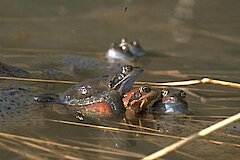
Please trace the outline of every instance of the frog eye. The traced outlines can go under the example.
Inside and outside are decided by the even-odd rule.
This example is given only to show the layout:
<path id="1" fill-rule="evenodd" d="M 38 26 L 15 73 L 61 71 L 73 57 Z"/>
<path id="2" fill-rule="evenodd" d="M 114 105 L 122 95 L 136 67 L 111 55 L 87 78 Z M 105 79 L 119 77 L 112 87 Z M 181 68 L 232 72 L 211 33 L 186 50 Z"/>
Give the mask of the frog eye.
<path id="1" fill-rule="evenodd" d="M 163 90 L 161 91 L 162 97 L 166 97 L 169 93 L 169 91 L 167 90 Z"/>
<path id="2" fill-rule="evenodd" d="M 127 52 L 129 49 L 130 48 L 126 45 L 122 45 L 121 47 L 122 51 Z"/>
<path id="3" fill-rule="evenodd" d="M 140 92 L 143 93 L 149 93 L 151 90 L 151 88 L 147 86 L 144 86 L 140 88 Z"/>
<path id="4" fill-rule="evenodd" d="M 181 91 L 180 94 L 181 97 L 184 98 L 186 97 L 186 93 L 183 91 Z"/>
<path id="5" fill-rule="evenodd" d="M 122 73 L 125 75 L 131 71 L 132 71 L 133 67 L 128 65 L 124 66 L 122 68 Z"/>

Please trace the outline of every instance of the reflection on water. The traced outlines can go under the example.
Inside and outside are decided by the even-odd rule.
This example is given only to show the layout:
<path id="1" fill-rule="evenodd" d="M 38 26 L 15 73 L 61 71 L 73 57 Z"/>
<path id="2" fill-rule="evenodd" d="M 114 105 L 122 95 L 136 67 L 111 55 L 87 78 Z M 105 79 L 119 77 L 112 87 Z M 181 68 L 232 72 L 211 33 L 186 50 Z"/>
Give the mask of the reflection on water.
<path id="1" fill-rule="evenodd" d="M 193 8 L 196 2 L 194 1 L 196 0 L 178 0 L 178 4 L 176 6 L 174 15 L 170 21 L 170 27 L 171 25 L 174 29 L 173 34 L 174 41 L 178 42 L 179 43 L 186 43 L 190 41 L 191 39 L 189 34 L 190 33 L 180 29 L 185 27 L 184 26 L 185 21 L 186 21 L 190 20 L 194 18 Z"/>
<path id="2" fill-rule="evenodd" d="M 150 56 L 140 58 L 134 63 L 144 68 L 145 72 L 139 81 L 157 82 L 188 79 L 199 79 L 206 76 L 213 78 L 239 82 L 239 59 L 240 43 L 239 32 L 240 24 L 237 20 L 239 15 L 239 1 L 214 0 L 210 3 L 206 1 L 184 0 L 172 1 L 146 0 L 130 1 L 107 0 L 101 1 L 92 0 L 84 1 L 43 1 L 35 2 L 27 0 L 21 2 L 15 1 L 0 0 L 0 61 L 29 71 L 32 78 L 55 79 L 78 81 L 114 72 L 117 65 L 110 66 L 103 58 L 111 43 L 124 37 L 139 40 L 145 50 L 155 53 Z M 0 159 L 63 159 L 76 159 L 80 158 L 89 159 L 138 159 L 202 129 L 217 122 L 226 117 L 240 111 L 239 106 L 240 94 L 239 90 L 220 86 L 206 85 L 189 86 L 180 88 L 187 93 L 186 99 L 191 112 L 190 116 L 166 116 L 142 113 L 136 121 L 125 122 L 121 117 L 115 117 L 108 119 L 100 119 L 96 117 L 84 117 L 82 121 L 76 118 L 76 113 L 69 113 L 63 108 L 59 111 L 56 106 L 46 105 L 27 104 L 32 94 L 51 93 L 60 94 L 70 87 L 69 84 L 22 82 L 6 80 L 1 82 L 1 89 L 0 98 L 9 101 L 1 102 L 0 110 L 4 115 L 0 124 Z M 233 159 L 239 156 L 239 121 L 215 133 L 210 136 L 190 144 L 167 156 L 166 159 L 216 159 Z M 30 92 L 23 90 L 24 94 L 3 94 L 3 90 L 10 87 L 15 88 L 19 87 L 27 88 Z M 6 106 L 10 106 L 10 111 L 6 110 Z M 124 13 L 124 7 L 128 8 Z"/>

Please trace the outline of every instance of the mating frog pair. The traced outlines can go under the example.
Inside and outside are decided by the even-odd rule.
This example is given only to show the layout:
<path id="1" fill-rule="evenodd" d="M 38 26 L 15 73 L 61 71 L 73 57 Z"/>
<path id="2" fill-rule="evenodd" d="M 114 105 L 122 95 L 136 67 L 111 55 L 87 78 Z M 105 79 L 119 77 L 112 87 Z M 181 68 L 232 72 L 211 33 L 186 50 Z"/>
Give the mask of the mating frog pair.
<path id="1" fill-rule="evenodd" d="M 82 112 L 89 113 L 98 113 L 102 115 L 109 115 L 112 113 L 117 114 L 121 114 L 125 113 L 125 107 L 124 107 L 121 99 L 123 94 L 129 91 L 132 87 L 137 78 L 143 73 L 143 69 L 139 67 L 135 67 L 127 65 L 122 67 L 121 66 L 121 71 L 109 76 L 105 76 L 97 78 L 86 80 L 75 85 L 70 88 L 59 97 L 59 103 L 72 107 L 77 106 Z"/>
<path id="2" fill-rule="evenodd" d="M 172 106 L 176 106 L 176 111 L 178 107 L 175 105 L 180 102 L 181 103 L 184 101 L 182 96 L 183 92 L 177 96 L 176 94 L 172 95 L 165 91 L 161 92 L 148 86 L 143 86 L 139 88 L 130 91 L 133 85 L 136 80 L 143 72 L 143 68 L 126 65 L 126 66 L 121 67 L 121 71 L 111 75 L 87 80 L 81 82 L 71 87 L 66 91 L 56 100 L 53 100 L 57 103 L 65 106 L 67 110 L 75 112 L 76 110 L 86 115 L 96 115 L 105 117 L 114 114 L 120 115 L 125 113 L 128 114 L 136 114 L 147 108 L 149 108 L 154 105 L 156 105 L 156 102 L 160 101 L 162 106 L 160 111 L 164 113 L 176 113 Z M 50 97 L 50 102 L 53 101 L 50 96 L 45 97 L 37 97 L 36 100 L 44 102 L 48 101 L 48 97 Z M 174 99 L 175 97 L 175 101 L 170 101 Z"/>

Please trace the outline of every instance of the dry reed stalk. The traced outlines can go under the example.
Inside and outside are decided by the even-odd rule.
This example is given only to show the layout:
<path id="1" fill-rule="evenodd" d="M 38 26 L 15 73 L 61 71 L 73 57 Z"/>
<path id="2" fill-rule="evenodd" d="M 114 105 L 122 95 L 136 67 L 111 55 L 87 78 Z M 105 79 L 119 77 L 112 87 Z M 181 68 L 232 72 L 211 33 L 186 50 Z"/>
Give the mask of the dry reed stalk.
<path id="1" fill-rule="evenodd" d="M 204 84 L 212 84 L 226 86 L 236 88 L 240 88 L 240 84 L 232 82 L 223 81 L 221 80 L 216 80 L 207 78 L 203 78 L 200 80 L 189 80 L 185 81 L 169 82 L 162 83 L 146 82 L 135 82 L 135 85 L 143 85 L 148 84 L 154 86 L 185 86 L 189 85 Z M 36 82 L 53 83 L 73 84 L 78 83 L 73 81 L 55 80 L 37 79 L 31 78 L 27 78 L 9 77 L 0 77 L 0 79 L 5 80 L 12 80 L 25 81 Z"/>
<path id="2" fill-rule="evenodd" d="M 172 82 L 160 83 L 140 82 L 135 82 L 135 84 L 138 84 L 143 85 L 147 83 L 150 85 L 155 86 L 184 86 L 188 85 L 205 84 L 212 84 L 217 85 L 226 86 L 234 88 L 240 88 L 240 84 L 232 82 L 223 81 L 221 80 L 216 80 L 207 78 L 203 78 L 200 80 L 192 80 L 182 81 Z"/>
<path id="3" fill-rule="evenodd" d="M 214 111 L 223 110 L 239 110 L 239 108 L 235 107 L 230 107 L 228 108 L 200 108 L 197 110 L 216 110 Z"/>
<path id="4" fill-rule="evenodd" d="M 233 101 L 237 101 L 240 100 L 240 96 L 213 96 L 209 97 L 211 96 L 206 96 L 199 94 L 193 92 L 188 90 L 189 89 L 182 89 L 183 91 L 189 95 L 193 96 L 191 97 L 195 97 L 199 99 L 201 99 L 199 100 L 203 103 L 206 103 L 208 101 L 212 101 L 216 100 L 221 101 L 227 101 L 225 100 L 231 101 L 229 100 Z"/>
<path id="5" fill-rule="evenodd" d="M 190 154 L 180 151 L 176 151 L 176 153 L 180 154 L 187 157 L 193 159 L 198 160 L 201 159 Z M 147 139 L 148 142 L 160 147 L 162 147 L 164 146 L 160 144 L 155 141 L 156 140 Z"/>
<path id="6" fill-rule="evenodd" d="M 115 123 L 123 126 L 131 127 L 139 129 L 143 129 L 149 131 L 161 133 L 161 131 L 154 129 L 146 127 L 144 127 L 140 125 L 128 124 L 119 122 Z"/>
<path id="7" fill-rule="evenodd" d="M 20 145 L 18 142 L 14 141 L 11 139 L 0 138 L 0 142 L 3 142 L 5 144 L 17 146 L 19 147 Z"/>
<path id="8" fill-rule="evenodd" d="M 185 116 L 180 116 L 178 117 L 189 118 L 207 118 L 220 119 L 228 118 L 228 116 L 201 116 L 187 115 L 183 115 Z"/>
<path id="9" fill-rule="evenodd" d="M 228 106 L 222 105 L 208 104 L 204 104 L 205 105 L 203 106 L 208 106 L 213 107 L 226 109 L 230 107 Z M 193 101 L 188 100 L 187 102 L 193 104 L 202 105 L 200 106 L 204 105 L 201 103 Z M 238 107 L 233 107 L 236 108 L 240 108 Z M 232 106 L 231 108 L 233 108 Z M 202 107 L 201 107 L 201 108 L 202 108 Z"/>
<path id="10" fill-rule="evenodd" d="M 206 92 L 210 93 L 208 92 L 221 93 L 239 93 L 238 91 L 228 90 L 219 90 L 213 89 L 197 88 L 184 87 L 186 86 L 182 87 L 170 86 L 159 86 L 156 85 L 152 86 L 152 87 L 160 89 L 163 89 L 167 87 L 174 87 L 175 89 L 182 90 L 186 92 L 188 92 L 194 94 L 194 93 L 190 91 L 197 91 Z M 142 86 L 144 84 L 149 84 L 154 82 L 142 82 L 136 81 L 138 82 L 135 82 L 134 86 L 139 87 L 137 86 Z"/>
<path id="11" fill-rule="evenodd" d="M 212 89 L 198 88 L 183 87 L 175 87 L 176 89 L 183 90 L 186 92 L 189 92 L 194 93 L 190 91 L 196 91 L 207 92 L 210 93 L 208 92 L 221 93 L 240 93 L 238 91 L 234 90 L 235 91 L 231 90 L 232 91 L 228 90 L 220 90 Z M 160 86 L 158 87 L 164 88 L 166 87 Z M 157 87 L 159 86 L 154 86 Z"/>
<path id="12" fill-rule="evenodd" d="M 186 139 L 186 137 L 175 136 L 171 135 L 167 135 L 158 133 L 154 133 L 139 131 L 130 130 L 118 128 L 108 127 L 104 126 L 100 126 L 88 124 L 72 122 L 59 120 L 45 119 L 51 122 L 53 122 L 65 124 L 80 126 L 93 128 L 100 129 L 115 131 L 119 131 L 124 132 L 133 133 L 147 135 L 161 137 L 171 138 L 178 139 Z M 205 141 L 216 144 L 224 144 L 236 147 L 240 147 L 240 145 L 239 144 L 229 143 L 219 141 L 211 140 L 204 139 L 204 141 Z"/>
<path id="13" fill-rule="evenodd" d="M 53 153 L 53 150 L 47 148 L 33 143 L 28 142 L 21 140 L 19 140 L 21 143 L 33 148 L 35 148 L 46 152 Z"/>
<path id="14" fill-rule="evenodd" d="M 185 139 L 179 141 L 156 152 L 150 155 L 143 158 L 143 160 L 150 160 L 162 157 L 167 154 L 172 152 L 192 141 L 201 137 L 203 137 L 223 127 L 240 119 L 240 113 L 237 114 L 232 116 L 213 125 L 209 127 L 204 129 L 197 133 L 191 135 Z"/>
<path id="15" fill-rule="evenodd" d="M 145 156 L 142 154 L 130 152 L 123 150 L 119 149 L 119 148 L 117 149 L 108 147 L 100 146 L 99 146 L 95 144 L 86 143 L 81 141 L 77 141 L 71 140 L 66 139 L 65 141 L 70 142 L 75 144 L 79 144 L 84 145 L 89 147 L 93 147 L 96 148 L 101 147 L 101 149 L 109 150 L 115 152 L 117 152 L 128 155 L 132 155 L 134 157 L 138 157 L 140 158 Z"/>
<path id="16" fill-rule="evenodd" d="M 61 120 L 45 119 L 48 121 L 58 123 L 73 125 L 87 127 L 101 129 L 105 130 L 118 131 L 130 133 L 133 133 L 146 135 L 162 137 L 178 139 L 185 139 L 185 137 L 174 136 L 170 135 L 161 134 L 157 133 L 153 133 L 140 131 L 129 130 L 125 129 L 110 127 L 105 126 L 101 126 L 89 124 L 80 123 L 65 121 Z"/>
<path id="17" fill-rule="evenodd" d="M 221 96 L 217 97 L 209 97 L 202 96 L 198 97 L 200 98 L 202 102 L 213 101 L 239 101 L 240 99 L 240 97 L 239 96 L 235 96 L 234 98 L 234 96 L 230 97 L 231 96 L 226 97 L 228 96 L 224 97 L 219 97 Z"/>
<path id="18" fill-rule="evenodd" d="M 236 74 L 237 75 L 231 75 L 225 74 L 227 75 L 215 74 L 210 74 L 202 73 L 196 74 L 192 73 L 194 74 L 188 73 L 189 74 L 184 73 L 189 77 L 194 77 L 198 78 L 196 77 L 202 78 L 204 74 L 205 77 L 211 77 L 222 78 L 220 79 L 225 78 L 234 78 L 235 79 L 240 77 Z"/>
<path id="19" fill-rule="evenodd" d="M 232 134 L 226 133 L 215 132 L 215 134 L 222 136 L 234 138 L 236 138 L 240 139 L 240 136 Z M 179 120 L 188 121 L 198 122 L 203 123 L 212 123 L 210 124 L 216 123 L 216 122 L 201 120 L 197 120 L 189 119 L 179 118 Z M 223 143 L 228 145 L 228 144 L 232 145 L 234 143 L 219 142 L 221 141 L 217 142 L 219 145 L 219 143 L 223 144 Z M 195 129 L 195 130 L 199 131 L 202 130 L 196 127 L 191 126 L 191 129 Z M 185 125 L 177 125 L 184 128 L 188 127 Z M 240 145 L 236 144 L 235 145 L 236 147 L 240 147 Z M 216 142 L 215 140 L 214 143 L 216 143 Z"/>
<path id="20" fill-rule="evenodd" d="M 106 156 L 100 155 L 102 156 L 97 156 L 96 159 L 100 159 L 109 160 L 123 160 L 120 158 L 113 157 L 115 158 Z"/>
<path id="21" fill-rule="evenodd" d="M 1 142 L 0 143 L 1 148 L 3 148 L 7 150 L 17 154 L 28 159 L 41 160 L 48 160 L 45 158 L 43 158 L 27 152 L 21 149 L 13 148 L 15 147 L 10 147 L 6 145 Z"/>
<path id="22" fill-rule="evenodd" d="M 65 155 L 61 158 L 63 158 L 71 160 L 83 160 L 85 159 L 77 158 L 69 155 Z"/>
<path id="23" fill-rule="evenodd" d="M 165 76 L 174 77 L 183 78 L 194 77 L 198 77 L 202 78 L 204 74 L 207 77 L 211 77 L 226 78 L 230 78 L 228 77 L 234 78 L 238 78 L 238 73 L 240 72 L 234 72 L 231 76 L 229 73 L 222 75 L 224 74 L 210 73 L 203 73 L 203 71 L 199 73 L 192 73 L 192 72 L 190 73 L 182 72 L 178 70 L 149 70 L 145 71 L 145 73 L 155 76 Z"/>
<path id="24" fill-rule="evenodd" d="M 185 121 L 196 122 L 202 123 L 205 124 L 203 123 L 207 124 L 205 123 L 214 124 L 215 122 L 203 120 L 187 119 L 178 119 L 181 120 L 185 120 L 183 121 L 187 120 Z"/>
<path id="25" fill-rule="evenodd" d="M 34 82 L 38 82 L 51 83 L 55 83 L 70 84 L 74 84 L 78 82 L 66 81 L 52 80 L 40 79 L 26 78 L 11 77 L 0 77 L 0 79 L 5 80 L 12 80 L 23 81 Z"/>
<path id="26" fill-rule="evenodd" d="M 133 140 L 138 141 L 142 141 L 145 139 L 137 138 L 130 138 L 120 137 L 117 139 L 122 140 Z M 94 140 L 99 140 L 99 137 L 97 137 L 91 136 L 93 137 L 87 136 L 89 137 L 79 137 L 77 138 L 82 139 L 87 140 L 85 139 Z M 101 140 L 111 140 L 114 138 L 108 137 L 101 137 Z M 64 140 L 67 141 L 71 142 L 71 140 Z M 124 152 L 123 149 L 122 151 Z"/>
<path id="27" fill-rule="evenodd" d="M 234 145 L 236 147 L 240 147 L 240 145 L 231 143 L 217 141 L 211 140 L 204 140 L 206 141 L 210 141 L 210 142 L 215 144 L 219 144 L 232 145 L 230 146 Z M 236 138 L 238 138 L 239 140 L 240 136 L 230 134 L 222 133 L 215 132 L 215 134 L 222 136 Z M 193 121 L 203 123 L 209 123 L 213 124 L 215 122 L 201 120 L 197 120 L 187 119 L 188 122 L 189 121 Z M 160 132 L 160 131 L 153 129 L 145 127 L 140 126 L 138 127 L 136 126 L 135 128 L 140 128 L 145 129 L 151 131 Z M 195 127 L 191 126 L 191 129 L 195 129 L 196 131 L 200 131 L 200 129 Z M 176 125 L 183 128 L 187 128 L 187 126 L 185 125 Z M 133 127 L 136 125 L 131 125 L 125 124 L 127 126 Z M 179 120 L 183 120 L 185 121 L 186 119 L 181 119 L 181 116 Z M 124 124 L 124 123 L 122 124 L 123 126 Z M 170 122 L 169 125 L 171 125 Z M 122 123 L 118 123 L 120 124 Z"/>
<path id="28" fill-rule="evenodd" d="M 43 144 L 51 145 L 60 147 L 64 148 L 68 148 L 68 149 L 85 151 L 101 153 L 111 154 L 114 155 L 126 157 L 141 158 L 143 157 L 138 157 L 130 155 L 123 154 L 116 152 L 114 152 L 103 150 L 88 148 L 83 148 L 83 147 L 81 148 L 77 146 L 73 146 L 65 144 L 55 142 L 44 140 L 34 138 L 26 137 L 18 135 L 15 135 L 7 133 L 1 133 L 0 131 L 0 136 L 8 139 L 16 139 L 25 140 L 38 143 Z"/>
<path id="29" fill-rule="evenodd" d="M 240 136 L 226 133 L 215 132 L 215 134 L 222 136 L 234 138 L 240 139 Z M 240 146 L 240 145 L 239 144 L 239 146 Z"/>
<path id="30" fill-rule="evenodd" d="M 75 157 L 69 155 L 63 154 L 60 152 L 54 151 L 45 147 L 32 143 L 20 140 L 20 142 L 30 147 L 34 148 L 50 153 L 54 154 L 55 156 L 60 158 L 63 157 L 66 159 L 71 160 L 82 160 L 82 159 Z"/>
<path id="31" fill-rule="evenodd" d="M 219 145 L 227 145 L 240 148 L 240 144 L 231 143 L 218 141 L 214 140 L 208 140 L 208 142 Z"/>
<path id="32" fill-rule="evenodd" d="M 222 136 L 234 138 L 238 138 L 239 140 L 240 136 L 235 135 L 231 134 L 223 133 L 215 132 L 215 134 Z M 214 122 L 202 120 L 197 120 L 187 119 L 187 121 L 193 121 L 203 123 L 209 123 L 213 124 Z M 217 142 L 213 140 L 215 144 L 216 143 L 221 144 L 233 145 L 233 143 L 229 143 L 217 141 Z M 191 126 L 191 129 L 195 129 L 196 131 L 200 131 L 201 129 Z M 188 127 L 185 125 L 177 125 L 184 128 Z M 236 144 L 235 145 L 236 147 L 240 147 L 240 145 Z M 181 119 L 181 118 L 178 120 L 182 120 L 186 121 L 186 119 Z"/>

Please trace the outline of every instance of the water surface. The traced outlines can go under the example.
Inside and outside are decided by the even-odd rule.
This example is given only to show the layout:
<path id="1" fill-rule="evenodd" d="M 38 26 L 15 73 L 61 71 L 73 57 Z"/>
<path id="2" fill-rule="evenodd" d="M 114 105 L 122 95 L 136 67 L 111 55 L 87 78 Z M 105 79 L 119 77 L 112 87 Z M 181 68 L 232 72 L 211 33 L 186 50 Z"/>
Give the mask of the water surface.
<path id="1" fill-rule="evenodd" d="M 100 1 L 94 0 L 70 0 L 34 1 L 30 0 L 18 1 L 0 0 L 0 61 L 17 66 L 31 72 L 34 78 L 56 79 L 78 81 L 108 73 L 104 71 L 73 69 L 71 63 L 60 63 L 62 59 L 72 56 L 82 56 L 96 60 L 100 60 L 103 65 L 108 65 L 104 59 L 104 55 L 111 43 L 125 37 L 131 40 L 138 39 L 143 48 L 155 54 L 139 59 L 135 64 L 144 68 L 145 73 L 138 81 L 159 82 L 193 79 L 199 79 L 203 77 L 207 77 L 229 81 L 240 82 L 240 54 L 240 43 L 239 2 L 232 0 L 214 0 L 210 1 L 182 0 L 171 1 L 163 0 L 142 0 L 134 1 L 104 0 Z M 87 118 L 80 122 L 74 115 L 60 112 L 54 108 L 43 106 L 29 111 L 27 107 L 23 106 L 28 112 L 23 115 L 13 116 L 11 120 L 0 124 L 0 132 L 36 139 L 29 140 L 20 137 L 12 139 L 5 135 L 0 135 L 0 159 L 62 159 L 82 158 L 87 159 L 138 159 L 156 151 L 176 141 L 181 137 L 185 137 L 221 120 L 222 118 L 212 118 L 208 116 L 229 116 L 239 112 L 240 93 L 238 89 L 234 89 L 221 86 L 205 85 L 187 86 L 187 101 L 193 117 L 174 117 L 155 115 L 142 115 L 138 122 L 132 122 L 136 127 L 126 126 L 121 118 L 102 120 Z M 202 140 L 198 140 L 165 157 L 167 159 L 217 159 L 236 159 L 240 156 L 239 147 L 239 123 L 216 132 Z M 66 84 L 56 84 L 9 81 L 0 81 L 1 88 L 12 87 L 36 87 L 42 92 L 52 92 L 59 94 L 72 85 Z M 124 130 L 115 130 L 65 124 L 51 120 L 60 120 L 118 128 Z M 56 69 L 60 73 L 51 75 L 46 74 L 46 69 Z M 220 145 L 208 140 L 220 141 L 225 143 Z M 177 137 L 163 137 L 159 134 L 169 135 Z M 127 5 L 127 11 L 123 11 Z M 146 127 L 154 130 L 150 130 L 142 127 Z M 136 133 L 140 131 L 145 133 Z"/>

